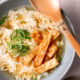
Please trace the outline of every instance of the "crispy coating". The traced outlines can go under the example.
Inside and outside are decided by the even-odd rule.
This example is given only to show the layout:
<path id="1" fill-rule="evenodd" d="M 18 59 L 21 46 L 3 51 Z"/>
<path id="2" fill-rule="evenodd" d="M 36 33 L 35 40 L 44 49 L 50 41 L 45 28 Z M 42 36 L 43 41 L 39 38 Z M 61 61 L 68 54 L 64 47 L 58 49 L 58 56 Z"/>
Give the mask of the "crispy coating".
<path id="1" fill-rule="evenodd" d="M 26 57 L 26 61 L 25 62 L 26 64 L 30 63 L 32 59 L 36 56 L 39 49 L 39 47 L 37 47 L 31 51 Z"/>
<path id="2" fill-rule="evenodd" d="M 43 39 L 42 34 L 40 30 L 35 30 L 35 31 L 31 33 L 31 36 L 34 40 L 37 45 L 39 45 L 42 40 Z"/>
<path id="3" fill-rule="evenodd" d="M 57 37 L 58 39 L 58 37 L 60 34 L 60 32 L 58 30 L 54 29 L 52 31 L 52 38 L 54 41 Z"/>
<path id="4" fill-rule="evenodd" d="M 55 42 L 53 42 L 49 48 L 47 54 L 48 57 L 51 58 L 52 58 L 54 54 L 55 54 L 58 49 L 58 48 Z"/>
<path id="5" fill-rule="evenodd" d="M 35 67 L 35 72 L 38 74 L 45 72 L 55 67 L 59 64 L 56 58 L 54 58 L 50 60 L 40 66 L 36 68 Z"/>
<path id="6" fill-rule="evenodd" d="M 51 35 L 46 29 L 44 32 L 44 35 L 42 43 L 40 45 L 39 52 L 38 50 L 37 55 L 34 61 L 34 67 L 40 66 L 41 65 L 46 54 L 46 52 L 48 48 L 50 42 L 51 36 Z"/>

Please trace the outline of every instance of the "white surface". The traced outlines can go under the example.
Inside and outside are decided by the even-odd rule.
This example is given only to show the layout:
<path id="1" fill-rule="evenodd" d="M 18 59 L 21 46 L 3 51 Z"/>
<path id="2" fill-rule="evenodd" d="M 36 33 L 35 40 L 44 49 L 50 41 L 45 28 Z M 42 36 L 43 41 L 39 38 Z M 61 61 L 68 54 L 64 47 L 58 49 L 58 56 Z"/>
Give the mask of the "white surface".
<path id="1" fill-rule="evenodd" d="M 72 22 L 76 32 L 78 41 L 80 42 L 80 0 L 61 0 L 61 6 L 62 8 L 70 18 Z M 74 62 L 73 63 L 73 64 L 68 72 L 65 76 L 64 78 L 68 78 L 67 77 L 69 78 L 65 80 L 80 80 L 80 60 L 76 54 Z M 0 4 L 4 2 L 2 1 L 7 1 L 5 0 L 0 0 Z M 71 77 L 71 78 L 70 79 L 70 77 Z"/>
<path id="2" fill-rule="evenodd" d="M 0 4 L 4 3 L 4 2 L 8 0 L 0 0 Z"/>

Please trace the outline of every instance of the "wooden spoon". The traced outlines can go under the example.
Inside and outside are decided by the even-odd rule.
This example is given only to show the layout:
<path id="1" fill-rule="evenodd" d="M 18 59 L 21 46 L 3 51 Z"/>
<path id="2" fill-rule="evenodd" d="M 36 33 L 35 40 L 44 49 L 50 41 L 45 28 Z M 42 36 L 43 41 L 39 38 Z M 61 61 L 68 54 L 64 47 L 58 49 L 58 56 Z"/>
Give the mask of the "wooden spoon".
<path id="1" fill-rule="evenodd" d="M 47 16 L 51 19 L 58 24 L 58 27 L 60 31 L 64 34 L 71 44 L 75 50 L 79 57 L 80 57 L 80 46 L 73 36 L 69 30 L 67 26 L 63 20 L 61 15 L 60 6 L 60 0 L 30 0 L 30 1 L 34 8 L 40 12 L 41 13 Z"/>

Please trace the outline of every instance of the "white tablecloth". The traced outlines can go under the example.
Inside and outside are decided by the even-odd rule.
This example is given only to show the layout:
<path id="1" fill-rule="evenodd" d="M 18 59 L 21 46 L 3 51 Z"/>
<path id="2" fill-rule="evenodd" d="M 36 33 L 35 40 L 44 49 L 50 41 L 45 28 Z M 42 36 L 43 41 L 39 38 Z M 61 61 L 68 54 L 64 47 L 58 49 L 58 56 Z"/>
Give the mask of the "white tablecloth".
<path id="1" fill-rule="evenodd" d="M 61 0 L 61 7 L 66 13 L 70 18 L 72 22 L 77 35 L 78 36 L 76 36 L 78 41 L 80 42 L 80 0 Z M 75 59 L 70 69 L 66 75 L 64 76 L 64 80 L 80 80 L 80 60 L 76 54 Z M 6 0 L 0 0 L 0 4 L 1 4 L 5 1 L 8 1 Z"/>

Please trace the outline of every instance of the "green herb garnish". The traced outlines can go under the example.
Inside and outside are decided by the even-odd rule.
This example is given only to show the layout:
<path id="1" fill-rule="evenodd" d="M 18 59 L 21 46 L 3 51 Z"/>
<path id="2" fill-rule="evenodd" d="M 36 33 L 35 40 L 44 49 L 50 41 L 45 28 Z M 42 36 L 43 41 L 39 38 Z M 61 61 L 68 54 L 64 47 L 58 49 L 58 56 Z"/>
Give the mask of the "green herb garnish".
<path id="1" fill-rule="evenodd" d="M 22 43 L 24 39 L 31 39 L 30 34 L 27 30 L 17 29 L 13 31 L 11 37 L 10 36 L 11 40 L 17 41 L 21 41 Z"/>
<path id="2" fill-rule="evenodd" d="M 24 56 L 24 55 L 28 54 L 29 48 L 29 46 L 21 45 L 14 44 L 8 43 L 8 46 L 11 51 L 16 55 L 20 56 Z"/>
<path id="3" fill-rule="evenodd" d="M 58 59 L 60 63 L 62 61 L 62 57 L 59 56 Z"/>
<path id="4" fill-rule="evenodd" d="M 2 25 L 5 21 L 7 17 L 8 16 L 6 16 L 2 17 L 2 19 L 0 21 L 0 25 Z"/>
<path id="5" fill-rule="evenodd" d="M 23 56 L 29 53 L 29 46 L 24 45 L 24 40 L 27 39 L 31 39 L 30 34 L 27 30 L 17 29 L 13 31 L 10 37 L 10 42 L 8 44 L 9 51 L 10 49 L 14 54 L 19 56 Z"/>
<path id="6" fill-rule="evenodd" d="M 33 79 L 33 80 L 37 80 L 37 77 L 36 77 L 34 78 Z"/>
<path id="7" fill-rule="evenodd" d="M 37 80 L 37 74 L 33 72 L 31 78 L 31 80 Z"/>
<path id="8" fill-rule="evenodd" d="M 26 39 L 31 39 L 31 37 L 26 37 Z"/>

